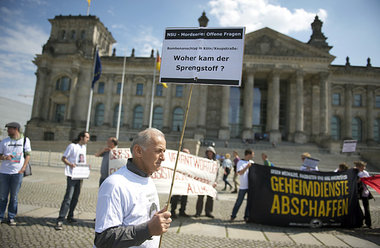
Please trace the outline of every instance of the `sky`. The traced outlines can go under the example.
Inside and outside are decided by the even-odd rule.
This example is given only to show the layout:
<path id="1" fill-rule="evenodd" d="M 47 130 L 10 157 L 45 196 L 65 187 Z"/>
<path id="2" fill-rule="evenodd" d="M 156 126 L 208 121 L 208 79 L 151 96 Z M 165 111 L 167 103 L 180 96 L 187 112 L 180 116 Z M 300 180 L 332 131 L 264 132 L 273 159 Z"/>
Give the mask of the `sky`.
<path id="1" fill-rule="evenodd" d="M 328 44 L 333 47 L 329 52 L 337 58 L 331 63 L 337 65 L 344 65 L 348 55 L 352 66 L 366 66 L 368 57 L 370 57 L 372 66 L 380 67 L 380 34 L 378 26 L 380 22 L 380 0 L 320 0 L 316 1 L 294 0 L 91 0 L 90 15 L 96 15 L 111 32 L 117 42 L 114 46 L 117 56 L 130 56 L 131 50 L 135 48 L 135 56 L 150 56 L 151 49 L 161 49 L 165 27 L 199 27 L 198 20 L 204 10 L 209 20 L 208 27 L 237 27 L 246 26 L 246 34 L 262 28 L 268 27 L 305 43 L 309 41 L 312 31 L 310 26 L 316 14 L 323 22 L 322 31 L 327 38 Z M 37 68 L 32 62 L 36 55 L 42 53 L 42 47 L 47 41 L 50 34 L 51 25 L 47 19 L 52 19 L 57 15 L 87 15 L 88 0 L 0 0 L 0 95 L 9 98 L 25 103 L 32 104 L 36 80 L 35 72 Z"/>

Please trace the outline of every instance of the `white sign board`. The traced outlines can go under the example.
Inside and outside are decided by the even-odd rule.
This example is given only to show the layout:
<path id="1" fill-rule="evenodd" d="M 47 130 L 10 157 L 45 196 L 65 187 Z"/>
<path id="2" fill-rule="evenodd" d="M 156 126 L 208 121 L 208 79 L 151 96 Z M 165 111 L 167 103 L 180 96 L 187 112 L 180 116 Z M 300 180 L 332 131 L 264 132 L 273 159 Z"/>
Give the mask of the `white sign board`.
<path id="1" fill-rule="evenodd" d="M 318 166 L 319 160 L 314 158 L 305 158 L 303 165 L 303 166 L 315 169 Z"/>
<path id="2" fill-rule="evenodd" d="M 216 190 L 213 187 L 219 166 L 216 161 L 211 160 L 204 158 L 181 152 L 179 157 L 173 190 L 172 193 L 175 195 L 209 195 L 215 198 L 216 194 Z M 165 159 L 161 164 L 160 169 L 151 176 L 156 186 L 158 193 L 169 193 L 177 154 L 177 151 L 171 150 L 166 150 L 165 155 Z M 110 175 L 121 167 L 126 165 L 128 158 L 132 157 L 129 148 L 118 148 L 111 151 L 109 159 L 109 170 Z"/>
<path id="3" fill-rule="evenodd" d="M 71 180 L 85 179 L 89 178 L 90 172 L 90 166 L 86 164 L 77 164 L 76 167 L 72 168 L 70 166 L 66 166 L 65 171 L 65 175 L 70 177 L 73 179 Z"/>
<path id="4" fill-rule="evenodd" d="M 355 152 L 356 150 L 357 140 L 344 140 L 342 151 L 343 152 L 347 153 L 351 152 Z"/>
<path id="5" fill-rule="evenodd" d="M 245 27 L 238 28 L 167 28 L 165 32 L 165 38 L 163 43 L 160 79 L 160 83 L 190 83 L 199 84 L 218 85 L 241 86 L 243 56 L 244 52 L 244 43 Z"/>

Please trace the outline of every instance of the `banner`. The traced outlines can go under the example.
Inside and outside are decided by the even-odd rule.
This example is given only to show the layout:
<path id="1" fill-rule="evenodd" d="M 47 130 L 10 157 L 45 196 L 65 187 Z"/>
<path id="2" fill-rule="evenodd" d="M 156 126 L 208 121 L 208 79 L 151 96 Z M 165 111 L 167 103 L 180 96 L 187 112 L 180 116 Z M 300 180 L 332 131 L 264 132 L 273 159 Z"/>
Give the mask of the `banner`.
<path id="1" fill-rule="evenodd" d="M 174 185 L 172 195 L 208 195 L 212 197 L 216 197 L 216 190 L 212 187 L 217 175 L 218 165 L 216 161 L 198 157 L 193 155 L 181 152 L 179 157 Z M 165 155 L 165 159 L 161 164 L 161 168 L 150 177 L 154 180 L 158 193 L 169 193 L 176 159 L 177 151 L 171 150 L 166 150 Z M 119 148 L 111 150 L 109 157 L 109 174 L 111 174 L 123 166 L 127 164 L 127 160 L 132 157 L 132 155 L 129 148 Z"/>
<path id="2" fill-rule="evenodd" d="M 357 196 L 357 173 L 352 169 L 345 172 L 338 173 L 334 172 L 307 172 L 295 170 L 264 166 L 256 164 L 250 168 L 249 175 L 249 192 L 248 203 L 250 214 L 250 221 L 263 224 L 285 226 L 308 226 L 312 227 L 333 226 L 358 227 L 362 225 L 362 215 Z"/>
<path id="3" fill-rule="evenodd" d="M 241 86 L 243 56 L 244 52 L 244 42 L 245 28 L 241 27 L 239 28 L 167 28 L 165 32 L 165 38 L 163 42 L 160 78 L 160 83 L 192 83 L 199 84 L 220 85 Z"/>

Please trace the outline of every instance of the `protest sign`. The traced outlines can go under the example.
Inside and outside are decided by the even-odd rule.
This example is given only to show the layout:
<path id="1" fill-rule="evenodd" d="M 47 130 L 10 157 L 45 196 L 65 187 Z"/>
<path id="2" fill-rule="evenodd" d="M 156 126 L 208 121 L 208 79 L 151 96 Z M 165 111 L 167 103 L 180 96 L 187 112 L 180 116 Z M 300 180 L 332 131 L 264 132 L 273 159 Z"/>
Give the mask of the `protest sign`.
<path id="1" fill-rule="evenodd" d="M 193 155 L 181 152 L 179 156 L 173 191 L 173 194 L 184 195 L 209 195 L 215 198 L 216 194 L 216 190 L 212 186 L 216 178 L 218 166 L 216 161 L 198 157 Z M 170 188 L 177 154 L 177 151 L 171 150 L 166 150 L 165 155 L 165 159 L 161 164 L 161 168 L 150 177 L 154 180 L 158 193 L 168 193 Z M 109 162 L 109 172 L 111 174 L 121 167 L 127 164 L 127 160 L 132 157 L 129 148 L 119 148 L 113 149 L 110 153 Z"/>
<path id="2" fill-rule="evenodd" d="M 344 153 L 355 152 L 357 143 L 357 140 L 344 140 L 342 151 Z"/>
<path id="3" fill-rule="evenodd" d="M 160 79 L 160 83 L 192 83 L 199 84 L 220 85 L 241 86 L 243 54 L 244 54 L 244 42 L 245 28 L 167 28 L 165 32 L 165 38 L 163 43 Z"/>
<path id="4" fill-rule="evenodd" d="M 89 178 L 90 172 L 90 166 L 86 164 L 77 164 L 76 167 L 72 168 L 70 166 L 66 166 L 65 171 L 65 175 L 70 177 L 73 179 L 71 180 L 85 179 Z"/>
<path id="5" fill-rule="evenodd" d="M 303 166 L 308 167 L 314 169 L 318 166 L 319 160 L 314 158 L 310 158 L 306 157 L 304 161 Z"/>
<path id="6" fill-rule="evenodd" d="M 249 192 L 248 203 L 250 211 L 250 221 L 263 224 L 286 226 L 307 226 L 311 227 L 334 226 L 356 227 L 362 225 L 362 216 L 357 196 L 357 171 L 351 169 L 345 172 L 338 173 L 332 172 L 307 172 L 295 170 L 269 167 L 255 164 L 250 168 L 249 175 Z"/>

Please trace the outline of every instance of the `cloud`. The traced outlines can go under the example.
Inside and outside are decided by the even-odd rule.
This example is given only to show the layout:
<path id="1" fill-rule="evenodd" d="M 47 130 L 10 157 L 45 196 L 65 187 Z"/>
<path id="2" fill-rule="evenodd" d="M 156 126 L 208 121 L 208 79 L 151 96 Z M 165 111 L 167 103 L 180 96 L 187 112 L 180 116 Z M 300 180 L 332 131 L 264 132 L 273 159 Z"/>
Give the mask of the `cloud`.
<path id="1" fill-rule="evenodd" d="M 140 26 L 138 29 L 137 35 L 132 38 L 131 44 L 134 44 L 134 47 L 136 52 L 135 56 L 144 56 L 146 57 L 151 55 L 151 50 L 154 49 L 156 50 L 161 48 L 162 46 L 162 41 L 153 35 L 153 27 Z"/>
<path id="2" fill-rule="evenodd" d="M 297 32 L 310 29 L 310 24 L 313 20 L 316 14 L 315 12 L 308 12 L 303 9 L 295 9 L 292 11 L 279 5 L 270 4 L 268 0 L 213 0 L 208 3 L 211 8 L 210 14 L 215 16 L 221 26 L 245 26 L 247 33 L 265 27 L 269 27 L 283 33 L 288 34 L 291 32 Z M 321 20 L 325 20 L 327 17 L 327 12 L 323 9 L 319 9 L 317 14 Z"/>

